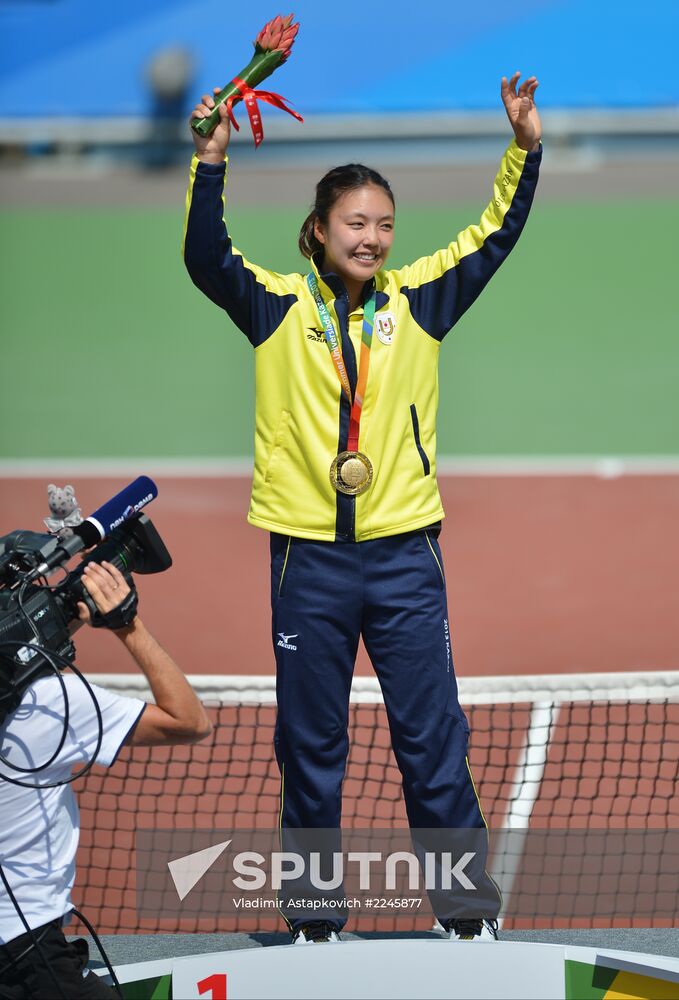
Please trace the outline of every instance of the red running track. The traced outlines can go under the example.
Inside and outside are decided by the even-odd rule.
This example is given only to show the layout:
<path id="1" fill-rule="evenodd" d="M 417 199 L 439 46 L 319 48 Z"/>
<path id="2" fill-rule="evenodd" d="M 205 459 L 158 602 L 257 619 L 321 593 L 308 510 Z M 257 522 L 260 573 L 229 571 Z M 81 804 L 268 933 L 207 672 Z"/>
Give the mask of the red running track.
<path id="1" fill-rule="evenodd" d="M 460 676 L 679 668 L 677 609 L 679 570 L 679 476 L 644 475 L 604 479 L 586 476 L 472 476 L 440 478 L 446 517 L 441 539 L 446 569 L 456 668 Z M 187 673 L 270 674 L 275 669 L 270 643 L 267 534 L 246 524 L 250 480 L 243 478 L 158 478 L 159 497 L 148 510 L 174 558 L 173 570 L 156 577 L 139 578 L 142 617 Z M 0 534 L 18 527 L 40 530 L 46 511 L 46 481 L 16 478 L 1 481 Z M 134 671 L 112 637 L 86 631 L 78 634 L 79 665 L 90 672 Z M 83 512 L 91 511 L 120 489 L 131 477 L 89 479 L 77 476 L 74 483 Z M 356 672 L 372 673 L 365 653 L 361 650 Z"/>

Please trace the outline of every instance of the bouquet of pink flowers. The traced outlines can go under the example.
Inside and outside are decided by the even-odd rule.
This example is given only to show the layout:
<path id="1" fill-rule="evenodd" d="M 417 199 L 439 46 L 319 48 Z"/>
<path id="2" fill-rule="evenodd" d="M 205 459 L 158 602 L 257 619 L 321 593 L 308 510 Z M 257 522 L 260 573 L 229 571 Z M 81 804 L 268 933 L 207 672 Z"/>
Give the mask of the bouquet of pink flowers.
<path id="1" fill-rule="evenodd" d="M 303 118 L 288 106 L 286 100 L 277 93 L 253 89 L 288 58 L 300 23 L 292 24 L 294 14 L 285 17 L 277 16 L 265 25 L 254 41 L 255 53 L 249 64 L 215 96 L 215 109 L 208 117 L 195 119 L 191 123 L 193 130 L 204 136 L 209 135 L 219 122 L 218 106 L 225 102 L 230 120 L 235 129 L 240 130 L 232 111 L 232 106 L 240 100 L 244 100 L 248 112 L 256 146 L 263 140 L 263 130 L 257 101 L 261 100 L 285 111 L 301 122 Z"/>

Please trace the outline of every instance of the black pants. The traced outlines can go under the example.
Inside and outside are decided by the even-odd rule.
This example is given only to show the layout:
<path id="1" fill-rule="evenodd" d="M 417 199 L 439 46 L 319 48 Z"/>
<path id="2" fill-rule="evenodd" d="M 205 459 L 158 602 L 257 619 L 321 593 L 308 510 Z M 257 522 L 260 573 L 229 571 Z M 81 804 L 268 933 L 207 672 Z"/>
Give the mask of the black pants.
<path id="1" fill-rule="evenodd" d="M 47 960 L 52 973 L 45 967 L 40 953 L 32 944 L 32 938 L 27 932 L 5 945 L 0 945 L 0 1000 L 60 1000 L 55 984 L 56 980 L 64 997 L 70 1000 L 98 1000 L 109 1000 L 117 994 L 90 970 L 83 976 L 89 957 L 88 945 L 84 939 L 67 942 L 60 925 L 59 920 L 35 929 L 34 934 L 38 938 L 41 951 Z"/>

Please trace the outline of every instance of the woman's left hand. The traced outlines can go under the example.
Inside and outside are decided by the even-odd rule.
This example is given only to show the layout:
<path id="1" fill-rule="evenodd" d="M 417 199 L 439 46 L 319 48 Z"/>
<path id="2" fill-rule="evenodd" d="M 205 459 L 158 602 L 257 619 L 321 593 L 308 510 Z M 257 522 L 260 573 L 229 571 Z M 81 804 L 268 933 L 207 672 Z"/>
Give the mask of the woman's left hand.
<path id="1" fill-rule="evenodd" d="M 517 84 L 521 75 L 517 71 L 509 81 L 503 76 L 501 84 L 501 96 L 510 122 L 514 131 L 518 147 L 528 151 L 533 151 L 539 148 L 542 132 L 541 122 L 534 100 L 535 92 L 539 84 L 535 76 L 530 77 L 521 84 L 517 92 Z"/>

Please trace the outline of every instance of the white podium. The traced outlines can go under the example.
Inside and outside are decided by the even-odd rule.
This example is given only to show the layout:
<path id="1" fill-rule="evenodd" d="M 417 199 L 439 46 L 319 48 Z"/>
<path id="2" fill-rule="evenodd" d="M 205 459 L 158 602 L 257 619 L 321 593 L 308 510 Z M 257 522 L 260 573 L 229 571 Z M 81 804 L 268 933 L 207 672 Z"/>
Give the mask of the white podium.
<path id="1" fill-rule="evenodd" d="M 420 939 L 389 939 L 299 946 L 257 947 L 123 966 L 115 970 L 127 995 L 161 1000 L 247 1000 L 419 1000 L 597 1000 L 624 997 L 628 1000 L 675 1000 L 679 995 L 679 960 L 644 954 L 564 945 L 517 942 L 455 942 Z"/>

